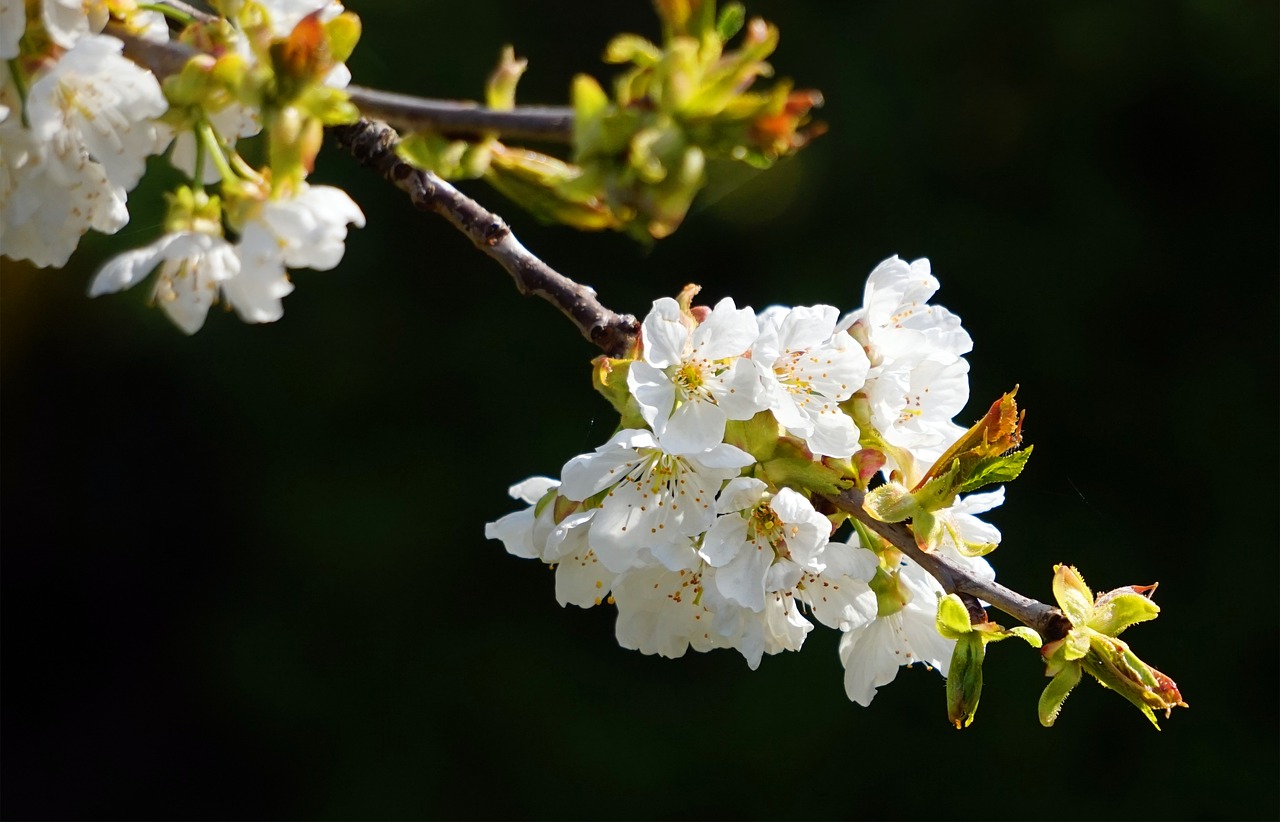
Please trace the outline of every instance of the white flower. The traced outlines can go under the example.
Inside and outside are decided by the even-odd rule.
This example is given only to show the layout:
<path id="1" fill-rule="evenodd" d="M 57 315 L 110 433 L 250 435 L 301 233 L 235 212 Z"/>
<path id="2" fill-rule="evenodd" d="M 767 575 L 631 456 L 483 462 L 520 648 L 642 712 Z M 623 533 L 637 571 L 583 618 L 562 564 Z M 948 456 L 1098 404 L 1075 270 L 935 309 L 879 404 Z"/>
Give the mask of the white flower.
<path id="1" fill-rule="evenodd" d="M 632 362 L 628 372 L 628 386 L 640 406 L 642 415 L 672 454 L 697 454 L 722 442 L 727 420 L 745 420 L 766 407 L 755 367 L 741 358 L 756 339 L 758 328 L 756 318 L 749 308 L 736 309 L 731 298 L 722 299 L 702 323 L 691 329 L 676 300 L 665 298 L 655 301 L 642 326 L 644 360 Z"/>
<path id="2" fill-rule="evenodd" d="M 880 365 L 883 358 L 896 358 L 917 349 L 924 348 L 934 352 L 945 352 L 951 360 L 972 350 L 972 340 L 962 327 L 960 319 L 945 308 L 927 303 L 941 285 L 931 273 L 929 260 L 922 258 L 907 264 L 895 255 L 881 262 L 870 274 L 865 285 L 863 307 L 845 316 L 838 325 L 842 329 L 851 329 L 856 325 L 862 328 L 863 334 L 854 333 L 865 344 L 870 343 L 872 350 L 868 352 L 873 367 Z"/>
<path id="3" fill-rule="evenodd" d="M 808 499 L 791 489 L 784 488 L 769 496 L 765 482 L 752 478 L 735 478 L 724 488 L 716 504 L 718 517 L 703 539 L 701 554 L 709 565 L 718 569 L 715 579 L 719 591 L 728 600 L 756 612 L 764 610 L 768 574 L 775 563 L 788 563 L 776 572 L 794 577 L 778 583 L 778 588 L 786 590 L 794 586 L 801 571 L 820 572 L 825 568 L 821 556 L 831 532 L 830 521 L 815 511 Z"/>
<path id="4" fill-rule="evenodd" d="M 554 504 L 545 504 L 539 512 L 538 507 L 548 492 L 559 487 L 559 482 L 550 478 L 535 476 L 509 487 L 509 495 L 528 504 L 528 508 L 504 516 L 494 522 L 485 524 L 485 538 L 502 540 L 508 552 L 515 556 L 525 558 L 542 558 L 546 547 L 546 538 L 554 526 Z"/>
<path id="5" fill-rule="evenodd" d="M 631 570 L 617 577 L 613 586 L 613 594 L 618 609 L 616 636 L 621 647 L 670 658 L 682 657 L 689 647 L 702 652 L 722 647 L 733 647 L 735 637 L 726 637 L 717 630 L 715 611 L 711 608 L 715 592 L 704 583 L 704 569 L 675 571 L 659 566 L 650 566 Z"/>
<path id="6" fill-rule="evenodd" d="M 486 538 L 501 540 L 510 554 L 527 558 L 537 558 L 556 566 L 556 598 L 561 605 L 572 604 L 585 608 L 600 604 L 609 593 L 615 575 L 601 565 L 587 543 L 587 526 L 596 510 L 573 511 L 556 523 L 554 499 L 546 499 L 549 492 L 559 487 L 559 482 L 545 477 L 533 477 L 509 488 L 510 495 L 529 504 L 529 508 L 505 516 L 485 527 Z"/>
<path id="7" fill-rule="evenodd" d="M 271 248 L 280 255 L 280 263 L 291 268 L 307 267 L 317 270 L 329 270 L 335 267 L 343 257 L 348 223 L 362 228 L 366 222 L 363 213 L 346 192 L 332 186 L 313 186 L 303 182 L 290 198 L 266 201 L 242 227 L 242 245 L 261 253 Z"/>
<path id="8" fill-rule="evenodd" d="M 817 619 L 825 625 L 845 632 L 866 624 L 876 618 L 877 606 L 876 596 L 867 583 L 873 578 L 879 562 L 873 552 L 841 542 L 828 542 L 823 551 L 823 560 L 826 567 L 820 572 L 804 572 L 795 588 L 795 597 L 809 608 Z"/>
<path id="9" fill-rule="evenodd" d="M 590 526 L 589 543 L 603 564 L 617 573 L 648 563 L 655 553 L 671 542 L 683 550 L 686 538 L 703 533 L 713 522 L 715 498 L 723 483 L 755 460 L 747 453 L 724 443 L 696 456 L 670 454 L 651 431 L 629 429 L 622 431 L 592 453 L 578 456 L 564 466 L 561 493 L 572 500 L 583 500 L 608 490 Z"/>
<path id="10" fill-rule="evenodd" d="M 138 283 L 159 265 L 154 292 L 154 298 L 178 328 L 191 335 L 201 328 L 210 307 L 217 301 L 219 289 L 235 279 L 240 271 L 240 260 L 231 245 L 223 238 L 200 232 L 180 231 L 167 234 L 148 246 L 122 253 L 111 260 L 97 273 L 88 291 L 91 297 L 123 290 Z"/>
<path id="11" fill-rule="evenodd" d="M 839 312 L 832 306 L 814 306 L 767 312 L 761 317 L 762 329 L 759 338 L 752 347 L 752 361 L 759 367 L 768 405 L 774 416 L 792 435 L 802 438 L 814 454 L 844 458 L 852 455 L 858 448 L 858 432 L 852 420 L 837 405 L 863 386 L 870 365 L 863 350 L 847 332 L 834 330 Z"/>
<path id="12" fill-rule="evenodd" d="M 71 48 L 85 35 L 101 32 L 105 26 L 109 16 L 108 3 L 104 0 L 40 0 L 42 22 L 50 37 L 56 44 L 64 48 Z"/>
<path id="13" fill-rule="evenodd" d="M 27 100 L 27 117 L 36 140 L 49 144 L 50 160 L 65 158 L 73 164 L 78 163 L 77 151 L 81 146 L 102 166 L 112 184 L 127 190 L 135 185 L 145 169 L 145 158 L 159 149 L 160 132 L 152 120 L 165 112 L 167 105 L 155 76 L 122 56 L 122 42 L 109 36 L 83 36 L 54 66 L 31 86 Z"/>
<path id="14" fill-rule="evenodd" d="M 890 682 L 896 677 L 899 667 L 920 662 L 937 670 L 945 677 L 955 642 L 941 637 L 936 628 L 937 599 L 945 594 L 939 584 L 922 569 L 905 561 L 897 572 L 901 588 L 910 598 L 902 608 L 895 613 L 880 617 L 845 632 L 841 639 L 839 649 L 841 661 L 845 668 L 844 684 L 849 699 L 865 707 L 871 703 L 877 688 Z"/>
<path id="15" fill-rule="evenodd" d="M 979 560 L 981 565 L 969 565 L 976 557 L 967 556 L 976 551 L 987 553 L 1000 543 L 1001 532 L 994 526 L 981 520 L 975 515 L 989 511 L 1004 503 L 1006 489 L 1002 486 L 995 491 L 958 498 L 951 507 L 932 513 L 936 524 L 934 531 L 941 539 L 930 547 L 965 566 L 965 570 L 980 578 L 993 579 L 994 574 L 985 560 Z"/>
<path id="16" fill-rule="evenodd" d="M 930 272 L 929 260 L 921 259 L 908 264 L 894 256 L 878 265 L 867 280 L 862 308 L 844 317 L 839 324 L 863 345 L 871 365 L 863 390 L 870 404 L 872 424 L 888 443 L 907 450 L 914 458 L 912 464 L 898 465 L 892 452 L 884 472 L 899 468 L 910 484 L 965 430 L 951 422 L 969 400 L 968 364 L 961 356 L 973 348 L 971 339 L 961 326 L 960 319 L 943 307 L 927 303 L 940 286 Z"/>
<path id="17" fill-rule="evenodd" d="M 50 68 L 36 76 L 29 90 L 25 115 L 29 128 L 13 112 L 18 111 L 16 91 L 8 77 L 0 78 L 3 106 L 12 110 L 0 125 L 0 232 L 5 236 L 4 253 L 14 259 L 28 259 L 39 266 L 61 266 L 65 263 L 89 227 L 111 234 L 127 223 L 126 191 L 134 186 L 145 168 L 145 157 L 160 148 L 162 129 L 151 120 L 165 111 L 166 103 L 155 77 L 121 56 L 121 41 L 108 37 L 86 34 Z"/>

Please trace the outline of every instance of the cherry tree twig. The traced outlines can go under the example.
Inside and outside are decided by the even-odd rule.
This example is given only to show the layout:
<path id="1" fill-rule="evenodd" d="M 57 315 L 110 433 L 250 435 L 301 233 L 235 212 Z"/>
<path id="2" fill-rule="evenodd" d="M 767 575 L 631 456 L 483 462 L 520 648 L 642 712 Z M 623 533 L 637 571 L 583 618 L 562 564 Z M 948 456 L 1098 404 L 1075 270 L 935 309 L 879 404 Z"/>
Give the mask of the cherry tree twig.
<path id="1" fill-rule="evenodd" d="M 885 523 L 873 518 L 863 507 L 864 492 L 856 488 L 851 488 L 830 499 L 835 506 L 851 515 L 909 557 L 934 577 L 948 594 L 959 594 L 963 599 L 974 598 L 983 600 L 1015 618 L 1038 633 L 1046 643 L 1060 639 L 1071 629 L 1071 623 L 1058 608 L 1027 597 L 993 581 L 977 579 L 945 557 L 924 551 L 919 548 L 910 529 L 904 523 Z M 972 618 L 975 608 L 967 601 Z"/>
<path id="2" fill-rule="evenodd" d="M 418 209 L 438 214 L 470 239 L 475 246 L 496 261 L 510 274 L 521 294 L 539 296 L 556 306 L 590 342 L 612 357 L 629 357 L 636 343 L 640 325 L 633 315 L 615 313 L 598 301 L 594 290 L 557 272 L 525 248 L 502 219 L 431 172 L 415 169 L 394 152 L 400 136 L 387 124 L 363 118 L 356 124 L 329 128 L 340 147 L 402 191 Z M 431 100 L 351 86 L 350 98 L 366 115 L 379 116 L 411 129 L 462 135 L 498 134 L 528 139 L 568 142 L 572 137 L 572 108 L 526 107 L 500 112 L 464 102 Z M 879 522 L 863 509 L 863 491 L 851 489 L 829 499 L 834 505 L 860 521 L 930 573 L 948 593 L 960 594 L 975 621 L 986 619 L 978 600 L 983 600 L 1038 632 L 1046 643 L 1064 637 L 1072 625 L 1060 609 L 1026 597 L 1000 584 L 977 579 L 942 556 L 921 551 L 906 524 Z M 162 77 L 177 73 L 197 51 L 181 43 L 147 41 L 113 25 L 108 32 L 125 42 L 125 55 Z M 168 0 L 168 4 L 200 20 L 206 14 L 177 0 Z"/>
<path id="3" fill-rule="evenodd" d="M 447 136 L 476 137 L 495 135 L 516 139 L 564 143 L 572 142 L 574 113 L 571 107 L 518 106 L 509 110 L 488 109 L 472 101 L 435 100 L 349 85 L 346 90 L 352 103 L 368 118 L 383 121 L 396 128 L 412 131 L 440 133 Z"/>
<path id="4" fill-rule="evenodd" d="M 584 337 L 612 357 L 627 357 L 635 344 L 640 324 L 633 315 L 615 313 L 599 302 L 593 289 L 580 284 L 557 272 L 526 249 L 515 236 L 502 218 L 486 209 L 431 172 L 416 169 L 398 157 L 394 151 L 398 136 L 388 125 L 363 119 L 358 124 L 330 128 L 340 147 L 349 152 L 361 165 L 371 169 L 407 194 L 415 207 L 438 214 L 467 236 L 475 246 L 499 263 L 511 275 L 521 294 L 538 296 L 552 303 L 574 323 Z"/>

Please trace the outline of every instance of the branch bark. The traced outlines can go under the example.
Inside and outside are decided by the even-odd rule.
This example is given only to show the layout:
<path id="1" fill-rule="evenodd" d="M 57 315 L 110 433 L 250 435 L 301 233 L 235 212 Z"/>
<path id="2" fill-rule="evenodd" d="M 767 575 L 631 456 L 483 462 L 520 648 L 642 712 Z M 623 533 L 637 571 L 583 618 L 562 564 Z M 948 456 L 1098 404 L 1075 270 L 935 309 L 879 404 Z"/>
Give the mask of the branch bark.
<path id="1" fill-rule="evenodd" d="M 574 112 L 570 107 L 519 106 L 510 110 L 488 109 L 475 102 L 436 100 L 350 85 L 346 90 L 351 100 L 367 118 L 379 120 L 399 129 L 421 132 L 433 132 L 452 137 L 479 137 L 495 135 L 513 139 L 565 143 L 571 143 L 573 136 Z"/>
<path id="2" fill-rule="evenodd" d="M 355 124 L 330 128 L 340 147 L 347 151 L 363 166 L 373 170 L 408 195 L 415 207 L 438 214 L 467 236 L 475 246 L 500 264 L 511 276 L 521 294 L 538 296 L 553 304 L 574 323 L 583 336 L 611 357 L 627 357 L 634 348 L 640 325 L 633 315 L 616 313 L 601 304 L 592 288 L 577 283 L 554 270 L 531 253 L 519 242 L 502 218 L 486 209 L 434 174 L 414 168 L 399 158 L 394 151 L 398 136 L 388 125 L 367 120 Z"/>
<path id="3" fill-rule="evenodd" d="M 969 606 L 968 596 L 984 600 L 1037 632 L 1046 643 L 1064 638 L 1071 627 L 1070 621 L 1059 609 L 1020 594 L 998 583 L 976 579 L 945 557 L 923 551 L 917 545 L 910 529 L 904 523 L 885 523 L 875 519 L 863 508 L 864 491 L 854 488 L 830 498 L 836 507 L 850 514 L 914 561 L 934 577 L 948 594 L 959 594 Z M 970 606 L 971 618 L 974 609 Z"/>

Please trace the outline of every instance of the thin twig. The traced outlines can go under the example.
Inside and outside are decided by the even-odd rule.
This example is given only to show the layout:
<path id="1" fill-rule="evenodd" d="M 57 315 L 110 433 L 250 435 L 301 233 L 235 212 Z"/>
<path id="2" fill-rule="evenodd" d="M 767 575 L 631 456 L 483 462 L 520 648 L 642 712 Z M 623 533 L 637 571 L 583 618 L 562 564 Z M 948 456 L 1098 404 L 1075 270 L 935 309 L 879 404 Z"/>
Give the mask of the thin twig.
<path id="1" fill-rule="evenodd" d="M 470 101 L 435 100 L 350 85 L 346 90 L 350 99 L 367 118 L 383 121 L 400 130 L 439 133 L 447 136 L 479 137 L 491 134 L 513 139 L 568 143 L 573 139 L 574 111 L 569 107 L 519 106 L 510 110 L 489 109 Z"/>
<path id="2" fill-rule="evenodd" d="M 830 499 L 837 507 L 850 514 L 909 557 L 934 577 L 946 592 L 959 594 L 965 600 L 966 595 L 979 598 L 1015 618 L 1038 633 L 1046 643 L 1063 638 L 1071 628 L 1070 620 L 1057 608 L 1027 597 L 993 581 L 989 582 L 974 577 L 951 561 L 939 555 L 922 551 L 917 545 L 911 531 L 904 523 L 885 523 L 875 519 L 863 508 L 864 493 L 854 487 Z"/>
<path id="3" fill-rule="evenodd" d="M 523 246 L 500 217 L 484 208 L 433 173 L 417 169 L 400 159 L 394 151 L 398 136 L 388 125 L 362 119 L 358 124 L 330 128 L 340 147 L 347 151 L 363 166 L 370 168 L 407 194 L 415 207 L 439 214 L 471 239 L 475 246 L 499 263 L 511 275 L 521 294 L 538 296 L 553 304 L 575 324 L 584 337 L 612 357 L 629 357 L 635 345 L 639 324 L 634 316 L 618 314 L 600 304 L 593 289 L 577 283 L 552 269 Z"/>

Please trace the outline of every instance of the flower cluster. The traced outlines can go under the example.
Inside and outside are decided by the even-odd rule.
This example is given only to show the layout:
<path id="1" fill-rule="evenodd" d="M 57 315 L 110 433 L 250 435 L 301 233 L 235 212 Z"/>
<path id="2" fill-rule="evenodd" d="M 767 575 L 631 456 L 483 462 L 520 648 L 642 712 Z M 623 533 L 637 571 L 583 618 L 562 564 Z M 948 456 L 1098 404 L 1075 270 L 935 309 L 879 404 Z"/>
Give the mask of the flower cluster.
<path id="1" fill-rule="evenodd" d="M 968 401 L 966 354 L 972 345 L 955 314 L 927 302 L 939 286 L 925 259 L 908 264 L 893 256 L 871 272 L 861 308 L 843 317 L 833 306 L 772 307 L 758 314 L 725 298 L 712 308 L 691 305 L 696 289 L 655 302 L 642 327 L 640 348 L 632 360 L 597 360 L 597 384 L 623 416 L 620 428 L 607 443 L 566 463 L 558 480 L 537 476 L 510 489 L 529 507 L 488 524 L 485 535 L 502 541 L 510 553 L 555 566 L 557 598 L 562 605 L 617 605 L 617 640 L 625 647 L 669 657 L 716 648 L 736 648 L 755 669 L 764 655 L 800 648 L 814 620 L 844 632 L 840 648 L 849 698 L 865 706 L 902 665 L 920 662 L 946 672 L 954 643 L 935 626 L 941 587 L 933 578 L 863 526 L 845 541 L 831 539 L 846 517 L 825 499 L 855 484 L 866 490 L 878 475 L 906 488 L 922 482 L 930 465 L 965 431 L 950 420 Z M 979 578 L 995 576 L 988 563 L 957 546 L 967 541 L 998 542 L 1000 533 L 974 516 L 1002 502 L 1004 491 L 952 498 L 931 513 L 949 525 L 927 549 L 944 554 Z"/>
<path id="2" fill-rule="evenodd" d="M 42 266 L 63 266 L 89 228 L 112 234 L 128 223 L 127 194 L 141 178 L 147 157 L 170 149 L 170 161 L 191 180 L 170 194 L 164 235 L 150 244 L 110 259 L 90 284 L 91 297 L 135 286 L 156 269 L 153 297 L 178 327 L 189 334 L 201 328 L 210 307 L 220 300 L 247 322 L 270 322 L 282 316 L 281 298 L 292 290 L 288 268 L 332 269 L 342 258 L 348 224 L 363 225 L 363 213 L 342 190 L 307 183 L 324 124 L 354 120 L 355 113 L 342 92 L 350 77 L 343 62 L 358 38 L 358 22 L 335 0 L 246 0 L 228 17 L 197 20 L 166 6 L 170 20 L 129 0 L 49 0 L 27 4 L 0 0 L 0 58 L 8 64 L 0 79 L 0 252 Z M 163 81 L 125 57 L 123 37 L 141 45 L 155 43 L 196 50 L 181 71 Z M 266 131 L 267 163 L 256 168 L 237 152 L 238 140 Z"/>

